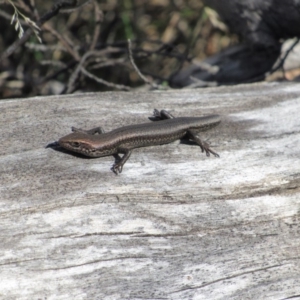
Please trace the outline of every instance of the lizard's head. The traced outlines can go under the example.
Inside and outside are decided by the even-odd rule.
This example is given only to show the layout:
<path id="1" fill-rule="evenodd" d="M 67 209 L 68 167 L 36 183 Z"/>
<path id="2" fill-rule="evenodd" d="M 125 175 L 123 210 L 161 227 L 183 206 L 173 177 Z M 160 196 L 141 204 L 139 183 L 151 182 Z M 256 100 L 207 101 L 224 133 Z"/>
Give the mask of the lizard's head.
<path id="1" fill-rule="evenodd" d="M 75 132 L 60 138 L 58 142 L 61 147 L 65 149 L 91 157 L 98 157 L 103 156 L 110 155 L 114 149 L 110 148 L 108 150 L 106 143 L 101 143 L 101 139 L 100 135 L 90 135 L 83 133 Z"/>
<path id="2" fill-rule="evenodd" d="M 78 133 L 72 133 L 70 134 L 65 136 L 59 139 L 58 144 L 65 149 L 70 150 L 70 151 L 80 153 L 88 156 L 92 156 L 89 154 L 91 151 L 91 144 L 86 134 Z"/>

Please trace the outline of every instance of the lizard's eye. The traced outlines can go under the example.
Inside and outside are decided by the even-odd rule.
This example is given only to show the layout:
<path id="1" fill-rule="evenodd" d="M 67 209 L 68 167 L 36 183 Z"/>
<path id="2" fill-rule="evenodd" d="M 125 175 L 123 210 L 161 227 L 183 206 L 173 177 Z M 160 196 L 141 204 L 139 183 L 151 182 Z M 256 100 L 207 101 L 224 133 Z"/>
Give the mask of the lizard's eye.
<path id="1" fill-rule="evenodd" d="M 78 148 L 80 145 L 80 143 L 78 142 L 71 142 L 70 144 L 74 147 Z"/>

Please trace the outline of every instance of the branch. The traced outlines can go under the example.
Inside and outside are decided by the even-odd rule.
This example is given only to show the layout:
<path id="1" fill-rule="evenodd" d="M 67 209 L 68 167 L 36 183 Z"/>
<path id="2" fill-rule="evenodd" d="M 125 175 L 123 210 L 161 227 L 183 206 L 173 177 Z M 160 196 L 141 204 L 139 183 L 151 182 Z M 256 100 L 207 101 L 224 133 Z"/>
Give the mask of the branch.
<path id="1" fill-rule="evenodd" d="M 102 79 L 96 76 L 89 72 L 82 66 L 81 66 L 80 70 L 83 74 L 99 83 L 106 85 L 106 86 L 115 88 L 120 90 L 124 90 L 128 91 L 132 89 L 131 88 L 127 86 L 123 85 L 115 84 Z"/>
<path id="2" fill-rule="evenodd" d="M 127 90 L 131 89 L 130 88 L 122 85 L 118 85 L 111 83 L 99 78 L 92 74 L 87 71 L 83 66 L 87 59 L 92 56 L 103 56 L 110 53 L 115 53 L 120 51 L 119 49 L 113 48 L 108 48 L 101 51 L 89 51 L 84 54 L 76 68 L 70 77 L 69 80 L 66 93 L 70 93 L 74 90 L 75 82 L 79 76 L 80 72 L 85 73 L 85 75 L 91 78 L 100 83 L 104 84 L 108 86 L 115 87 L 118 89 Z"/>
<path id="3" fill-rule="evenodd" d="M 145 83 L 149 85 L 153 88 L 155 89 L 159 89 L 160 87 L 160 86 L 149 80 L 143 75 L 136 65 L 133 58 L 132 51 L 132 46 L 131 41 L 132 40 L 128 39 L 128 46 L 129 58 L 132 65 L 135 70 L 139 76 Z"/>

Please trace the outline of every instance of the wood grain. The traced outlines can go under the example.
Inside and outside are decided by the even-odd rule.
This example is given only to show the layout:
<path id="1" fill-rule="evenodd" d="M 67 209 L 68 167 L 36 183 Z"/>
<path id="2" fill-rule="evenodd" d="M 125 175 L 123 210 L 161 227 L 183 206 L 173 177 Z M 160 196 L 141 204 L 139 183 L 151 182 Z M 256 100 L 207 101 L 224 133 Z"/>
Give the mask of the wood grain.
<path id="1" fill-rule="evenodd" d="M 291 299 L 300 299 L 300 84 L 275 83 L 164 92 L 97 93 L 0 101 L 1 142 L 0 147 L 0 279 L 0 299 Z M 206 157 L 196 145 L 178 142 L 134 150 L 122 173 L 116 176 L 110 169 L 114 161 L 113 157 L 93 159 L 83 158 L 44 147 L 69 132 L 71 126 L 87 129 L 102 125 L 107 131 L 125 125 L 146 122 L 154 108 L 170 110 L 175 116 L 199 116 L 218 113 L 222 115 L 222 122 L 217 128 L 200 134 L 221 157 Z"/>

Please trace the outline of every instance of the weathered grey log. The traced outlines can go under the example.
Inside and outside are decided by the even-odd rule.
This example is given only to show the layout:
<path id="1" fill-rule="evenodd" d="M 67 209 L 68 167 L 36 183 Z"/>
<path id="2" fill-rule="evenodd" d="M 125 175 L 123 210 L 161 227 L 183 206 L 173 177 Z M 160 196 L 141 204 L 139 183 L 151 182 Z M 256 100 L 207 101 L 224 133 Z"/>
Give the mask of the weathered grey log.
<path id="1" fill-rule="evenodd" d="M 0 280 L 0 299 L 283 299 L 300 299 L 300 84 L 257 84 L 199 90 L 137 93 L 95 93 L 1 101 L 0 188 Z M 198 146 L 176 142 L 171 144 L 135 150 L 119 176 L 109 171 L 114 158 L 88 159 L 45 148 L 47 144 L 70 132 L 70 127 L 74 126 L 88 129 L 100 125 L 109 130 L 125 125 L 146 122 L 154 108 L 165 108 L 177 116 L 196 116 L 215 113 L 222 114 L 222 125 L 201 135 L 221 155 L 219 159 L 202 154 Z"/>

